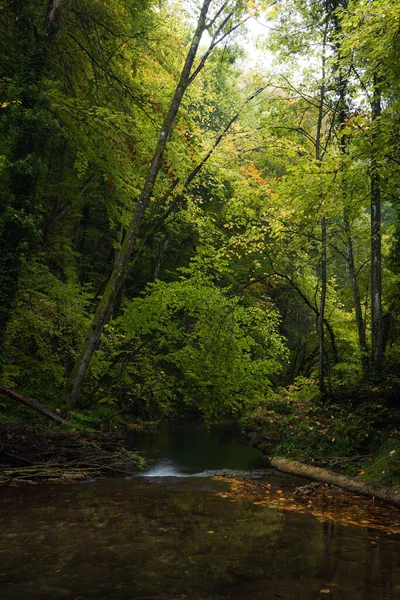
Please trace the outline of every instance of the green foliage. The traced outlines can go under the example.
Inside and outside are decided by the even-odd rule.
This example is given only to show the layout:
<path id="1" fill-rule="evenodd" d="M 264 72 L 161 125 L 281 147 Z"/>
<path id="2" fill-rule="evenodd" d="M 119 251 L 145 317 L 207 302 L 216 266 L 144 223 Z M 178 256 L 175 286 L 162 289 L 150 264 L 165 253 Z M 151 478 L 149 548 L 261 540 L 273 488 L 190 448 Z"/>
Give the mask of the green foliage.
<path id="1" fill-rule="evenodd" d="M 69 367 L 80 345 L 85 329 L 88 325 L 87 310 L 91 295 L 88 290 L 71 281 L 64 282 L 51 273 L 49 268 L 37 262 L 32 262 L 24 268 L 21 279 L 21 288 L 17 298 L 17 306 L 9 323 L 5 340 L 6 366 L 4 372 L 4 384 L 40 401 L 47 400 L 52 406 L 56 405 L 58 392 L 63 383 L 64 373 Z"/>
<path id="2" fill-rule="evenodd" d="M 320 404 L 314 380 L 318 369 L 318 341 L 316 325 L 321 294 L 321 216 L 327 218 L 328 262 L 325 345 L 331 387 L 361 380 L 363 358 L 356 326 L 354 297 L 349 264 L 349 239 L 354 247 L 354 264 L 368 347 L 370 335 L 370 165 L 374 158 L 379 174 L 383 202 L 383 292 L 387 321 L 387 369 L 396 374 L 400 362 L 399 293 L 399 132 L 398 4 L 387 0 L 322 3 L 285 0 L 266 9 L 275 29 L 268 43 L 279 67 L 279 74 L 243 68 L 239 61 L 245 55 L 237 31 L 216 48 L 184 98 L 165 153 L 132 263 L 134 273 L 126 279 L 95 357 L 78 406 L 71 418 L 71 427 L 90 428 L 125 417 L 150 418 L 197 410 L 210 421 L 224 414 L 249 414 L 247 425 L 282 452 L 304 456 L 349 455 L 377 446 L 374 429 L 384 409 L 366 402 L 356 405 L 352 400 L 328 406 Z M 102 294 L 139 197 L 158 136 L 186 54 L 194 16 L 186 5 L 171 12 L 169 4 L 126 0 L 65 2 L 51 35 L 46 26 L 47 1 L 2 5 L 0 31 L 4 46 L 0 76 L 0 268 L 0 341 L 4 341 L 4 383 L 54 407 L 88 330 L 92 309 Z M 374 76 L 379 77 L 383 111 L 380 118 L 372 124 L 370 102 Z M 217 142 L 221 142 L 178 202 L 184 181 Z M 260 9 L 243 1 L 233 2 L 235 18 Z M 323 112 L 319 143 L 324 158 L 316 160 L 317 128 L 322 90 Z M 325 23 L 329 48 L 322 75 L 320 68 Z M 26 409 L 14 408 L 13 418 L 26 418 Z M 245 99 L 263 89 L 250 103 Z M 239 113 L 228 132 L 224 128 Z M 7 400 L 0 407 L 10 411 Z"/>
<path id="3" fill-rule="evenodd" d="M 149 286 L 145 295 L 131 301 L 114 326 L 107 329 L 103 356 L 108 354 L 109 378 L 117 377 L 113 383 L 115 393 L 123 398 L 124 404 L 133 403 L 133 413 L 141 406 L 144 413 L 152 414 L 152 403 L 160 411 L 181 410 L 186 406 L 199 411 L 208 419 L 214 419 L 220 415 L 240 412 L 271 391 L 271 377 L 278 373 L 286 353 L 282 338 L 278 332 L 278 317 L 274 311 L 266 312 L 265 307 L 244 305 L 203 277 L 188 277 L 169 283 L 159 281 Z M 104 372 L 108 362 L 98 358 L 92 372 L 95 377 Z M 125 373 L 118 377 L 122 364 Z"/>

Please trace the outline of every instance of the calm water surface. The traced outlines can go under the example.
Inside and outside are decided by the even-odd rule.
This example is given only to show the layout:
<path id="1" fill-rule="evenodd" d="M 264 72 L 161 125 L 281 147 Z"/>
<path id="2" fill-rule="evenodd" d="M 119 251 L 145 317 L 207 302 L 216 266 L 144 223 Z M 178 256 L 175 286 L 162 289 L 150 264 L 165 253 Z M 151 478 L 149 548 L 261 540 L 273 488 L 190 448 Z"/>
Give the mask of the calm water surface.
<path id="1" fill-rule="evenodd" d="M 400 600 L 400 538 L 371 531 L 320 522 L 310 516 L 285 513 L 254 505 L 246 501 L 233 502 L 214 494 L 225 489 L 225 483 L 211 479 L 208 473 L 220 470 L 247 471 L 280 484 L 283 489 L 295 487 L 299 480 L 267 470 L 259 454 L 225 429 L 208 433 L 204 428 L 178 426 L 172 429 L 133 438 L 132 444 L 145 450 L 154 460 L 147 476 L 101 480 L 92 483 L 60 486 L 46 486 L 1 490 L 0 521 L 0 600 L 56 600 L 64 598 L 78 600 L 309 600 L 327 598 L 341 600 Z"/>

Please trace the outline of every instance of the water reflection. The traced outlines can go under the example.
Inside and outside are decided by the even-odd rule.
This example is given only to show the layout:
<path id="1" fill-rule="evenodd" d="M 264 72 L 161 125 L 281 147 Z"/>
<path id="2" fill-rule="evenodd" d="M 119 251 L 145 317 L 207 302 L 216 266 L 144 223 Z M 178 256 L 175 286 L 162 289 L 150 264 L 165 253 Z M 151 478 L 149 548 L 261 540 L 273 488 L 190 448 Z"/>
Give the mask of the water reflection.
<path id="1" fill-rule="evenodd" d="M 78 600 L 261 600 L 273 599 L 300 600 L 327 598 L 338 600 L 394 600 L 400 598 L 400 542 L 398 537 L 374 534 L 364 530 L 321 523 L 309 516 L 283 513 L 243 502 L 234 502 L 213 495 L 213 491 L 222 491 L 225 484 L 208 479 L 187 477 L 167 479 L 164 484 L 143 478 L 128 481 L 116 479 L 100 481 L 90 485 L 3 490 L 0 517 L 0 598 L 6 600 L 54 600 L 62 598 Z"/>
<path id="2" fill-rule="evenodd" d="M 256 449 L 250 446 L 242 436 L 237 426 L 230 424 L 215 425 L 208 429 L 205 424 L 185 421 L 167 422 L 159 429 L 131 433 L 130 446 L 143 452 L 144 456 L 156 462 L 162 461 L 162 466 L 173 465 L 175 470 L 184 475 L 221 471 L 219 470 L 251 471 L 264 468 L 268 465 L 260 452 Z M 174 472 L 168 475 L 174 476 Z"/>

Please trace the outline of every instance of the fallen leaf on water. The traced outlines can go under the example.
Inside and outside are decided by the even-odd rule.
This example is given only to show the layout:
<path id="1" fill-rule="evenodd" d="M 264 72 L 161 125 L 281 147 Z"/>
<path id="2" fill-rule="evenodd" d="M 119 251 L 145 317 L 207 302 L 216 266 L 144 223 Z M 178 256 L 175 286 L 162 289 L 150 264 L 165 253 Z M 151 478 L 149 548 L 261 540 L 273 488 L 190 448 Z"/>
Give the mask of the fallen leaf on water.
<path id="1" fill-rule="evenodd" d="M 222 495 L 232 502 L 236 500 L 249 500 L 255 505 L 260 505 L 260 509 L 269 508 L 306 514 L 310 514 L 323 521 L 334 521 L 344 526 L 350 525 L 384 531 L 388 534 L 400 534 L 400 508 L 392 507 L 383 502 L 357 495 L 326 484 L 320 484 L 313 488 L 310 499 L 310 490 L 305 495 L 298 491 L 293 494 L 287 490 L 277 490 L 270 484 L 261 483 L 250 479 L 241 479 L 225 476 L 216 476 L 220 479 L 230 484 L 230 489 L 223 494 L 216 492 L 216 496 Z M 270 490 L 265 489 L 269 486 Z"/>
<path id="2" fill-rule="evenodd" d="M 329 594 L 331 590 L 329 589 L 322 589 L 321 588 L 320 593 L 325 594 Z"/>
<path id="3" fill-rule="evenodd" d="M 214 531 L 212 530 L 207 531 L 208 534 L 214 534 Z"/>

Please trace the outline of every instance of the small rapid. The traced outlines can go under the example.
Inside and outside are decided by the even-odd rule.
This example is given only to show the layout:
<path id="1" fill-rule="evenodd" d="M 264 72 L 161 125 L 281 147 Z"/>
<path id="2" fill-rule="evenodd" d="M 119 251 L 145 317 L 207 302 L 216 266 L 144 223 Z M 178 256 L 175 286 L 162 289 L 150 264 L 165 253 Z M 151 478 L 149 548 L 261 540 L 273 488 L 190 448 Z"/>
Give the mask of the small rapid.
<path id="1" fill-rule="evenodd" d="M 166 459 L 159 461 L 155 464 L 146 472 L 138 474 L 138 476 L 147 477 L 189 477 L 190 475 L 183 472 L 175 466 L 171 460 Z"/>
<path id="2" fill-rule="evenodd" d="M 232 476 L 258 478 L 265 476 L 268 471 L 265 469 L 259 469 L 247 470 L 226 468 L 218 469 L 209 469 L 193 473 L 186 472 L 180 468 L 170 459 L 162 459 L 154 463 L 148 471 L 136 475 L 137 477 L 154 478 L 176 477 L 177 478 L 204 478 L 213 477 L 219 475 L 228 476 L 226 477 Z"/>
<path id="3" fill-rule="evenodd" d="M 128 444 L 136 451 L 142 452 L 148 463 L 150 468 L 140 476 L 147 478 L 159 478 L 172 477 L 176 478 L 201 477 L 212 477 L 216 475 L 237 475 L 251 477 L 260 477 L 266 470 L 267 464 L 260 451 L 252 447 L 243 436 L 239 428 L 233 424 L 223 424 L 207 427 L 204 423 L 175 421 L 163 424 L 159 428 L 132 432 Z"/>

